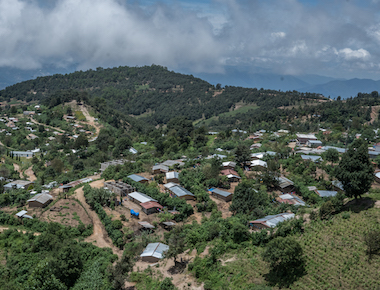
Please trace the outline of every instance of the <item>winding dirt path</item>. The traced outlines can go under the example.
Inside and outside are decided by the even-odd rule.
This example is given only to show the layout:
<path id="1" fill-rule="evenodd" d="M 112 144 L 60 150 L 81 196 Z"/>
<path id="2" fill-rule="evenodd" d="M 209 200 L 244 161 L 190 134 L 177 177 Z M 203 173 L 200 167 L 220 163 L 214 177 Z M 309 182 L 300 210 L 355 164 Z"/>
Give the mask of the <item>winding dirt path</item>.
<path id="1" fill-rule="evenodd" d="M 54 127 L 51 126 L 46 124 L 40 123 L 35 120 L 31 117 L 30 118 L 31 122 L 32 122 L 38 125 L 43 125 L 45 127 L 49 127 L 47 128 L 52 129 L 61 133 L 65 133 L 66 132 L 62 129 Z"/>
<path id="2" fill-rule="evenodd" d="M 14 169 L 15 171 L 19 172 L 19 175 L 22 180 L 24 178 L 23 173 L 21 170 L 19 165 L 15 163 L 13 163 Z"/>
<path id="3" fill-rule="evenodd" d="M 90 242 L 99 247 L 103 248 L 108 247 L 112 249 L 113 253 L 121 257 L 123 252 L 119 249 L 113 245 L 103 225 L 95 211 L 91 210 L 89 205 L 87 204 L 84 195 L 83 186 L 75 191 L 75 196 L 81 203 L 88 213 L 93 225 L 93 234 L 85 239 L 86 242 Z M 95 187 L 99 181 L 91 182 L 89 186 Z"/>
<path id="4" fill-rule="evenodd" d="M 87 123 L 89 125 L 94 127 L 96 131 L 96 135 L 94 137 L 99 135 L 100 130 L 101 126 L 96 122 L 94 117 L 90 115 L 86 107 L 87 106 L 82 105 L 81 107 L 80 105 L 80 109 L 85 117 L 87 121 L 88 122 L 81 122 L 83 123 Z"/>
<path id="5" fill-rule="evenodd" d="M 37 180 L 37 178 L 34 173 L 32 169 L 33 166 L 31 166 L 27 169 L 26 169 L 24 173 L 29 177 L 27 178 L 28 180 L 33 182 Z"/>

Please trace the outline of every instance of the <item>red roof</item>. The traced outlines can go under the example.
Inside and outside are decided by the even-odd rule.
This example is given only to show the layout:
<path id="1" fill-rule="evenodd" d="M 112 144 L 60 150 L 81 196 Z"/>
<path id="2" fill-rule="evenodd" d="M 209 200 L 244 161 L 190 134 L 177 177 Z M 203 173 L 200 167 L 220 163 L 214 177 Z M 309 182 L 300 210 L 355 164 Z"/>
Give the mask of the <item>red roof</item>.
<path id="1" fill-rule="evenodd" d="M 163 206 L 158 203 L 154 201 L 147 201 L 149 202 L 141 203 L 140 202 L 140 206 L 141 206 L 146 209 L 154 208 L 158 208 L 163 209 Z"/>
<path id="2" fill-rule="evenodd" d="M 220 172 L 222 175 L 227 175 L 231 174 L 236 176 L 240 176 L 239 175 L 235 170 L 229 169 L 225 169 Z"/>

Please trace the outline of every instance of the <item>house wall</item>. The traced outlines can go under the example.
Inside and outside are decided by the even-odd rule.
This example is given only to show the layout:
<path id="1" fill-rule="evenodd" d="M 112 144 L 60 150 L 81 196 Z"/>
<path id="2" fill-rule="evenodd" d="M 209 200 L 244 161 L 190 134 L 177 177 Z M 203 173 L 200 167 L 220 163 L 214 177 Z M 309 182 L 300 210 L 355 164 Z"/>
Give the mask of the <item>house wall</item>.
<path id="1" fill-rule="evenodd" d="M 233 196 L 232 194 L 227 197 L 223 196 L 213 192 L 212 195 L 213 196 L 221 200 L 225 200 L 223 201 L 228 202 L 232 200 L 232 196 Z"/>
<path id="2" fill-rule="evenodd" d="M 174 178 L 170 179 L 167 179 L 167 183 L 170 183 L 171 182 L 179 184 L 179 182 L 178 178 Z"/>
<path id="3" fill-rule="evenodd" d="M 146 257 L 142 257 L 142 261 L 146 262 L 155 263 L 160 261 L 161 260 L 157 258 L 152 256 L 144 256 Z"/>
<path id="4" fill-rule="evenodd" d="M 51 200 L 48 201 L 44 204 L 41 203 L 36 201 L 30 201 L 28 204 L 29 207 L 37 207 L 41 208 L 45 207 L 51 203 L 53 201 Z"/>

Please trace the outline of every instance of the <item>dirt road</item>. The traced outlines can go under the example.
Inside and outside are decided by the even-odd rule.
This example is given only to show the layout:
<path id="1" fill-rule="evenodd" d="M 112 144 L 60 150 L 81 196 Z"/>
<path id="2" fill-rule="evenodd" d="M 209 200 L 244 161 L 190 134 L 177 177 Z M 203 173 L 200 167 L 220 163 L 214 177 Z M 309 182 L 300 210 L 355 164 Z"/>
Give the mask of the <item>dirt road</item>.
<path id="1" fill-rule="evenodd" d="M 20 173 L 19 174 L 19 175 L 22 180 L 24 177 L 19 165 L 15 163 L 12 165 L 14 166 L 14 170 Z"/>
<path id="2" fill-rule="evenodd" d="M 28 180 L 33 182 L 37 180 L 37 178 L 34 173 L 32 169 L 33 166 L 31 166 L 27 169 L 26 169 L 24 173 L 29 177 L 27 178 Z"/>
<path id="3" fill-rule="evenodd" d="M 94 127 L 96 131 L 95 137 L 96 136 L 98 136 L 100 131 L 101 126 L 96 122 L 94 117 L 90 116 L 90 115 L 87 109 L 84 105 L 80 106 L 80 109 L 85 117 L 87 121 L 82 123 L 87 123 L 89 125 Z"/>
<path id="4" fill-rule="evenodd" d="M 59 132 L 64 133 L 66 132 L 62 129 L 54 127 L 41 123 L 38 122 L 31 117 L 30 119 L 31 121 L 32 122 L 38 125 L 43 125 L 45 127 L 49 127 L 47 128 L 52 129 Z"/>
<path id="5" fill-rule="evenodd" d="M 118 255 L 120 258 L 122 255 L 122 251 L 113 245 L 111 240 L 108 235 L 103 225 L 98 216 L 94 211 L 90 209 L 90 206 L 86 203 L 84 195 L 83 188 L 81 187 L 75 191 L 75 197 L 79 200 L 86 210 L 89 215 L 93 225 L 93 234 L 89 237 L 85 239 L 86 242 L 90 242 L 97 246 L 102 248 L 107 247 L 111 248 L 114 254 Z M 95 187 L 99 181 L 94 181 L 90 185 Z"/>

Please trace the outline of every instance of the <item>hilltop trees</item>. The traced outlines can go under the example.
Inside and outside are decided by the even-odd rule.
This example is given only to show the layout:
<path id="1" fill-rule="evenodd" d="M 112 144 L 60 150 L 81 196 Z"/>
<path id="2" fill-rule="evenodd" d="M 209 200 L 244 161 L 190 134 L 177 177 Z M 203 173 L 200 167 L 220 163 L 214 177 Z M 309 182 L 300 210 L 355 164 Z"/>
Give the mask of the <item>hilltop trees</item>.
<path id="1" fill-rule="evenodd" d="M 350 146 L 347 152 L 343 155 L 339 164 L 339 168 L 337 171 L 336 176 L 342 183 L 347 196 L 350 197 L 361 198 L 362 194 L 366 193 L 369 190 L 374 179 L 374 170 L 369 158 L 367 146 L 364 140 L 360 139 L 356 139 Z"/>

